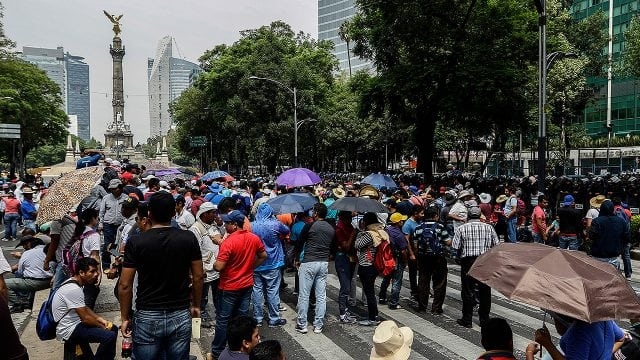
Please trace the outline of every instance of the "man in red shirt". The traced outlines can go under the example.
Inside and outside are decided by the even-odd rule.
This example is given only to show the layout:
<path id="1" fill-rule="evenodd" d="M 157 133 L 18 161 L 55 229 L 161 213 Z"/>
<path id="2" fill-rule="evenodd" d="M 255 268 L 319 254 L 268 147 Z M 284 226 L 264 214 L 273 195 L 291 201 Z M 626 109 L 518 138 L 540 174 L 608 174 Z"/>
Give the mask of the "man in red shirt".
<path id="1" fill-rule="evenodd" d="M 532 235 L 534 243 L 547 243 L 547 226 L 545 210 L 548 205 L 548 201 L 545 195 L 538 195 L 538 205 L 534 208 L 532 216 Z"/>
<path id="2" fill-rule="evenodd" d="M 217 360 L 224 349 L 227 342 L 227 327 L 230 320 L 240 315 L 248 315 L 249 306 L 254 282 L 253 277 L 254 269 L 262 263 L 267 257 L 264 245 L 258 236 L 242 228 L 246 217 L 240 211 L 234 210 L 222 216 L 226 232 L 230 235 L 220 244 L 219 252 L 213 268 L 220 273 L 218 301 L 219 305 L 216 311 L 216 321 L 215 334 L 212 344 L 213 357 Z"/>

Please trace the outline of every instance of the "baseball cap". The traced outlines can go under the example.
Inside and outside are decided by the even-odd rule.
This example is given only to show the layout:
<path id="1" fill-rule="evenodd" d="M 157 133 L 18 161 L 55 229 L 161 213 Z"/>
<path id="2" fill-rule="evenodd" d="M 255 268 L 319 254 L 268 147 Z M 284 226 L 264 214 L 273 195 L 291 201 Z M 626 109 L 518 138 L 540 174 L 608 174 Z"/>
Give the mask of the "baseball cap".
<path id="1" fill-rule="evenodd" d="M 402 221 L 406 221 L 408 218 L 409 217 L 398 212 L 396 212 L 392 214 L 389 219 L 389 222 L 394 224 L 399 222 Z"/>
<path id="2" fill-rule="evenodd" d="M 563 202 L 563 206 L 568 206 L 575 202 L 575 200 L 573 196 L 569 194 L 565 196 Z"/>
<path id="3" fill-rule="evenodd" d="M 475 206 L 468 209 L 468 216 L 471 218 L 479 218 L 481 215 L 481 211 L 479 207 Z"/>
<path id="4" fill-rule="evenodd" d="M 239 223 L 244 223 L 245 216 L 238 210 L 234 210 L 230 212 L 221 216 L 223 222 L 230 222 L 238 224 Z"/>
<path id="5" fill-rule="evenodd" d="M 122 208 L 133 209 L 137 209 L 137 208 L 139 204 L 139 200 L 133 197 L 130 196 L 126 198 L 122 204 Z"/>
<path id="6" fill-rule="evenodd" d="M 205 202 L 203 203 L 202 203 L 198 210 L 196 215 L 196 219 L 199 219 L 202 214 L 209 211 L 216 210 L 217 208 L 218 207 L 210 202 Z M 244 221 L 244 216 L 243 219 L 242 221 Z"/>
<path id="7" fill-rule="evenodd" d="M 108 189 L 113 189 L 117 188 L 122 184 L 121 180 L 117 179 L 113 179 L 109 181 Z"/>

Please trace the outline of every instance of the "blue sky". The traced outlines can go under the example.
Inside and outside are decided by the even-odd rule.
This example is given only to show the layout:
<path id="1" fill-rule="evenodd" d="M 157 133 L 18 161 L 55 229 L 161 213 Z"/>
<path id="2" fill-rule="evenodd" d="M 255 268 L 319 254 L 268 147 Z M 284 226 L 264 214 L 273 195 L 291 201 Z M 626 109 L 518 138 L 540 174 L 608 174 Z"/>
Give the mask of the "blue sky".
<path id="1" fill-rule="evenodd" d="M 134 132 L 134 142 L 145 142 L 149 134 L 149 125 L 147 91 L 147 58 L 154 57 L 158 41 L 165 36 L 173 36 L 178 45 L 173 48 L 173 57 L 178 57 L 178 49 L 182 58 L 195 62 L 204 51 L 222 43 L 231 44 L 239 38 L 239 31 L 264 26 L 276 20 L 282 20 L 291 25 L 294 31 L 303 31 L 317 38 L 317 2 L 312 0 L 149 0 L 1 0 L 4 7 L 4 23 L 7 36 L 18 43 L 16 49 L 21 50 L 23 46 L 53 48 L 60 46 L 72 54 L 85 57 L 85 61 L 90 65 L 91 111 L 91 135 L 100 141 L 104 141 L 103 133 L 112 117 L 111 101 L 112 73 L 109 45 L 113 36 L 111 24 L 101 10 L 106 10 L 112 14 L 125 14 L 121 20 L 123 31 L 121 35 L 126 51 L 124 62 L 125 117 Z"/>

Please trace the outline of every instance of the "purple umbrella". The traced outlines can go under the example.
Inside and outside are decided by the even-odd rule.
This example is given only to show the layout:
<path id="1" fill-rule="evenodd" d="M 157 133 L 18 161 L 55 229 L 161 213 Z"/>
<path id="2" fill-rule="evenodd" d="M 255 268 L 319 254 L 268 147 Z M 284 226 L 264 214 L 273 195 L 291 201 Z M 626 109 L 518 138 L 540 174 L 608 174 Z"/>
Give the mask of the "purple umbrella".
<path id="1" fill-rule="evenodd" d="M 293 187 L 313 185 L 321 182 L 321 178 L 314 172 L 308 169 L 304 168 L 293 168 L 284 172 L 276 179 L 276 183 L 282 185 Z"/>
<path id="2" fill-rule="evenodd" d="M 154 175 L 157 177 L 174 174 L 180 174 L 181 172 L 181 171 L 175 168 L 171 168 L 167 169 L 164 169 L 154 170 Z"/>

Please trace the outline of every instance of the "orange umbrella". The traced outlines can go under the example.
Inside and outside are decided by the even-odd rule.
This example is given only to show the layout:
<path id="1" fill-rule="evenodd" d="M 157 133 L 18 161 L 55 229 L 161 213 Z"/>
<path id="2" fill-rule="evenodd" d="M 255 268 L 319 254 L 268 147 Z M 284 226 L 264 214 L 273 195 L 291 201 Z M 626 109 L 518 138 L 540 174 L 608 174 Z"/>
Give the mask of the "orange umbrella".
<path id="1" fill-rule="evenodd" d="M 577 251 L 565 250 L 534 243 L 507 244 L 503 243 L 496 246 L 478 258 L 470 270 L 469 275 L 486 284 L 511 299 L 569 316 L 589 323 L 611 319 L 627 319 L 640 317 L 640 299 L 619 271 L 609 264 L 590 257 L 584 253 Z"/>

